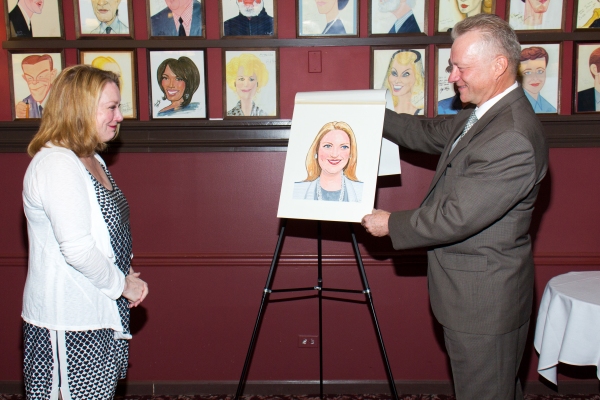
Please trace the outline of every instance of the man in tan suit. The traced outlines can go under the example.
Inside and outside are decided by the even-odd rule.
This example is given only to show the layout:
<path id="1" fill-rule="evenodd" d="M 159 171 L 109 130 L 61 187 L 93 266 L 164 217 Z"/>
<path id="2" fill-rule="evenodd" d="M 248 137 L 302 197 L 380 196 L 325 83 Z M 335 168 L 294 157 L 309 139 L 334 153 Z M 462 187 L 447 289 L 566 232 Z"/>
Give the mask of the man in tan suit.
<path id="1" fill-rule="evenodd" d="M 546 174 L 548 151 L 542 126 L 516 80 L 521 48 L 514 32 L 507 23 L 494 15 L 480 14 L 459 22 L 452 31 L 454 41 L 451 51 L 452 71 L 448 81 L 457 85 L 462 103 L 474 103 L 478 108 L 460 111 L 452 120 L 426 120 L 385 110 L 384 136 L 402 146 L 419 151 L 441 155 L 433 181 L 423 202 L 418 209 L 392 212 L 377 210 L 363 218 L 362 225 L 374 236 L 390 236 L 395 249 L 428 247 L 428 281 L 431 304 L 434 314 L 443 327 L 446 347 L 450 360 L 457 400 L 505 400 L 524 399 L 517 375 L 525 344 L 532 308 L 534 268 L 529 231 L 531 217 L 541 181 Z"/>

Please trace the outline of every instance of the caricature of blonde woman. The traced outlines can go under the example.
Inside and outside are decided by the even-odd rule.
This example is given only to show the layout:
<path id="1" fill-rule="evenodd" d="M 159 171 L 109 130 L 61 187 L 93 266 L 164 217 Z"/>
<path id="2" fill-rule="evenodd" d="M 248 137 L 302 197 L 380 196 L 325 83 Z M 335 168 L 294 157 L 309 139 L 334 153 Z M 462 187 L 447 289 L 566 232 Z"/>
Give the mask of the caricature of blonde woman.
<path id="1" fill-rule="evenodd" d="M 396 113 L 416 115 L 423 115 L 424 105 L 424 86 L 425 82 L 423 65 L 421 55 L 418 51 L 410 49 L 402 49 L 395 52 L 391 57 L 382 87 L 384 89 L 388 89 L 392 95 L 393 102 Z"/>
<path id="2" fill-rule="evenodd" d="M 255 97 L 268 82 L 269 78 L 269 74 L 265 65 L 255 54 L 244 53 L 231 59 L 226 66 L 226 81 L 228 85 L 238 96 L 239 100 L 233 108 L 227 111 L 227 116 L 267 116 L 268 114 L 254 103 Z"/>

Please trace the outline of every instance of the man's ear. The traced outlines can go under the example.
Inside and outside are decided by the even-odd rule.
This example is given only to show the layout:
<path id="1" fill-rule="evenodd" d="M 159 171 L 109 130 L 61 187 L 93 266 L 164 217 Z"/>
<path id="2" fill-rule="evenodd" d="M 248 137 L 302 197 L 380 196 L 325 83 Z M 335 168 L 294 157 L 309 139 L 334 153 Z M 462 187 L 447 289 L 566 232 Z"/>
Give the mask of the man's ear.
<path id="1" fill-rule="evenodd" d="M 503 75 L 506 71 L 508 67 L 508 59 L 504 56 L 497 56 L 493 63 L 494 73 L 495 77 L 498 78 Z"/>
<path id="2" fill-rule="evenodd" d="M 591 66 L 590 64 L 590 70 L 592 74 L 594 77 L 595 78 L 598 73 L 598 68 L 596 64 L 592 64 Z"/>

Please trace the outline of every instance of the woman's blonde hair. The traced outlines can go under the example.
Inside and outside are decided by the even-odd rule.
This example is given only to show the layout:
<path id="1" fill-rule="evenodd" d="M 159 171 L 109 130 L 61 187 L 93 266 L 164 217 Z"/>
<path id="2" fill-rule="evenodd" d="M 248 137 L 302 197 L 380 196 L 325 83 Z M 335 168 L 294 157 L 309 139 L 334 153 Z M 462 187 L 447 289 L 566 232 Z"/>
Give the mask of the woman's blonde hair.
<path id="1" fill-rule="evenodd" d="M 415 82 L 411 90 L 411 104 L 416 107 L 421 109 L 424 108 L 424 89 L 425 81 L 423 64 L 421 55 L 417 50 L 407 49 L 403 49 L 395 52 L 391 58 L 385 75 L 383 87 L 393 92 L 392 88 L 390 87 L 388 78 L 392 71 L 394 61 L 402 65 L 407 65 L 411 66 L 415 77 Z M 394 106 L 397 106 L 398 102 L 398 98 L 392 95 Z"/>
<path id="2" fill-rule="evenodd" d="M 90 66 L 103 70 L 108 70 L 105 68 L 107 64 L 115 64 L 119 70 L 118 77 L 119 77 L 120 85 L 121 89 L 123 86 L 122 75 L 121 68 L 117 61 L 113 58 L 109 56 L 99 56 L 93 59 Z"/>
<path id="3" fill-rule="evenodd" d="M 269 74 L 265 65 L 258 57 L 253 54 L 248 53 L 244 53 L 239 56 L 233 58 L 226 64 L 226 81 L 229 87 L 235 92 L 237 87 L 235 85 L 238 74 L 239 68 L 243 68 L 243 74 L 249 76 L 255 74 L 257 78 L 257 93 L 266 85 L 269 79 Z"/>
<path id="4" fill-rule="evenodd" d="M 327 123 L 321 128 L 310 147 L 306 157 L 306 168 L 308 175 L 305 181 L 313 181 L 319 177 L 321 173 L 321 168 L 318 162 L 317 156 L 320 143 L 324 136 L 328 133 L 335 130 L 340 130 L 346 133 L 350 140 L 350 156 L 348 162 L 343 170 L 346 177 L 354 181 L 359 181 L 356 176 L 357 158 L 357 143 L 352 129 L 347 123 L 334 121 Z"/>
<path id="5" fill-rule="evenodd" d="M 28 147 L 28 154 L 33 157 L 47 142 L 70 149 L 79 157 L 91 156 L 96 151 L 100 151 L 106 149 L 106 144 L 100 141 L 97 130 L 97 108 L 102 91 L 106 84 L 111 82 L 119 86 L 120 82 L 118 76 L 112 72 L 102 70 L 86 65 L 76 65 L 63 70 L 54 81 L 43 113 L 39 130 L 33 138 Z"/>

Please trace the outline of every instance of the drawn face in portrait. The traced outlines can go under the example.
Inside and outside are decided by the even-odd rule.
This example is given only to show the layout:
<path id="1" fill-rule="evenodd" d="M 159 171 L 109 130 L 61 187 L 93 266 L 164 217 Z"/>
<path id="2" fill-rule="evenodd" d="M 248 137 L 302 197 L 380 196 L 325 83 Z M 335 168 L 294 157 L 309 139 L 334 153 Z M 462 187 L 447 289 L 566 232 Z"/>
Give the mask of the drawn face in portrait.
<path id="1" fill-rule="evenodd" d="M 35 101 L 41 104 L 46 98 L 50 90 L 52 82 L 57 75 L 57 71 L 53 67 L 52 59 L 44 59 L 34 64 L 27 63 L 27 58 L 22 65 L 23 73 L 23 77 L 27 83 L 31 94 Z"/>
<path id="2" fill-rule="evenodd" d="M 532 97 L 536 98 L 543 87 L 546 80 L 546 68 L 547 64 L 545 58 L 539 58 L 537 59 L 524 61 L 520 63 L 520 72 L 522 76 L 522 83 L 523 89 L 527 91 Z"/>
<path id="3" fill-rule="evenodd" d="M 264 7 L 264 4 L 262 0 L 237 0 L 237 5 L 241 14 L 246 17 L 253 17 L 257 16 L 261 12 Z"/>
<path id="4" fill-rule="evenodd" d="M 457 0 L 457 4 L 459 11 L 467 17 L 479 14 L 482 12 L 482 4 L 483 0 Z"/>
<path id="5" fill-rule="evenodd" d="M 255 104 L 255 97 L 268 82 L 269 78 L 269 74 L 265 65 L 255 54 L 245 53 L 233 58 L 227 63 L 226 70 L 226 80 L 229 87 L 237 94 L 239 101 L 237 105 L 232 109 L 227 111 L 227 116 L 267 116 L 266 112 Z"/>
<path id="6" fill-rule="evenodd" d="M 159 111 L 158 115 L 167 113 L 171 114 L 178 111 L 190 108 L 194 109 L 198 107 L 198 103 L 191 103 L 193 95 L 197 90 L 200 84 L 200 73 L 194 62 L 188 57 L 183 56 L 178 59 L 169 58 L 163 61 L 159 66 L 157 70 L 157 79 L 164 96 L 162 100 L 167 100 L 171 103 Z"/>
<path id="7" fill-rule="evenodd" d="M 550 0 L 523 0 L 525 4 L 523 19 L 524 25 L 529 26 L 540 26 L 543 22 L 544 14 L 547 11 L 550 4 Z"/>
<path id="8" fill-rule="evenodd" d="M 400 50 L 392 55 L 388 68 L 385 81 L 383 87 L 387 89 L 391 92 L 394 105 L 394 110 L 398 113 L 402 113 L 414 115 L 423 114 L 424 100 L 423 102 L 424 80 L 423 66 L 421 60 L 421 55 L 417 51 L 405 50 Z"/>
<path id="9" fill-rule="evenodd" d="M 165 2 L 168 8 L 176 14 L 181 15 L 183 11 L 187 8 L 192 1 L 193 0 L 165 0 Z"/>
<path id="10" fill-rule="evenodd" d="M 122 70 L 116 60 L 111 57 L 105 56 L 99 56 L 94 59 L 91 63 L 92 66 L 99 69 L 112 72 L 116 74 L 119 78 L 121 89 L 123 86 Z"/>
<path id="11" fill-rule="evenodd" d="M 41 14 L 44 4 L 44 0 L 20 0 L 19 3 L 22 3 L 27 11 L 28 14 L 31 19 L 32 14 Z"/>
<path id="12" fill-rule="evenodd" d="M 347 166 L 350 154 L 350 139 L 347 133 L 341 130 L 333 130 L 324 135 L 319 144 L 317 156 L 318 162 L 321 169 L 321 175 L 338 176 L 341 178 L 342 171 Z"/>
<path id="13" fill-rule="evenodd" d="M 109 25 L 113 23 L 117 16 L 118 7 L 121 1 L 122 0 L 91 0 L 92 4 L 93 11 L 96 17 L 99 21 Z"/>

